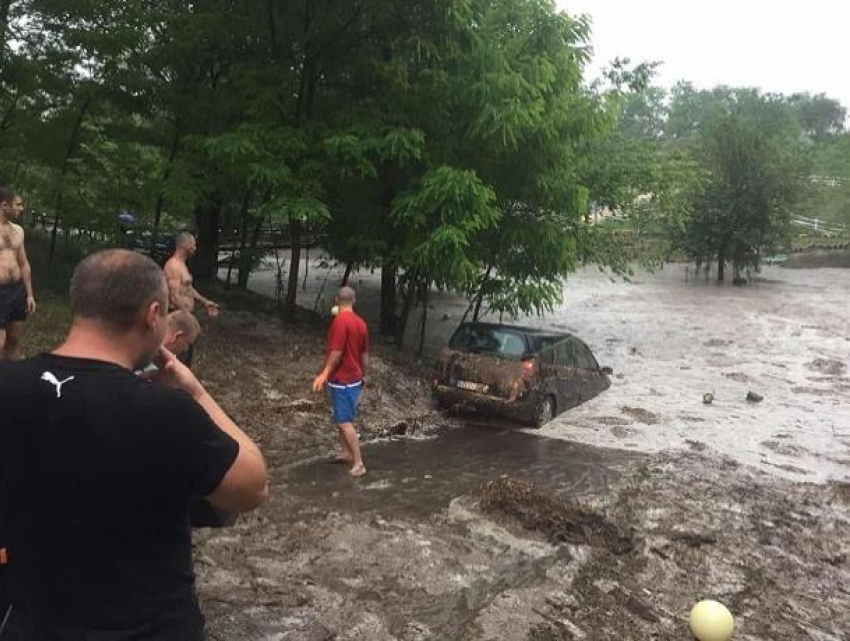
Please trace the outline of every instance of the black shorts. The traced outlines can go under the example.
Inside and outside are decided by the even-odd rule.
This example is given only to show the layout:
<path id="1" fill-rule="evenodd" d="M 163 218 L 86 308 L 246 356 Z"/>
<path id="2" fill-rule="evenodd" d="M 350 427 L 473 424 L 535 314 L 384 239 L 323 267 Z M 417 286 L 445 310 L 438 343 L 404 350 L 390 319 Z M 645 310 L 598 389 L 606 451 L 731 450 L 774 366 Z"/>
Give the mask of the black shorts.
<path id="1" fill-rule="evenodd" d="M 26 304 L 27 300 L 26 291 L 22 281 L 0 285 L 0 329 L 5 329 L 9 324 L 26 320 L 27 314 Z"/>

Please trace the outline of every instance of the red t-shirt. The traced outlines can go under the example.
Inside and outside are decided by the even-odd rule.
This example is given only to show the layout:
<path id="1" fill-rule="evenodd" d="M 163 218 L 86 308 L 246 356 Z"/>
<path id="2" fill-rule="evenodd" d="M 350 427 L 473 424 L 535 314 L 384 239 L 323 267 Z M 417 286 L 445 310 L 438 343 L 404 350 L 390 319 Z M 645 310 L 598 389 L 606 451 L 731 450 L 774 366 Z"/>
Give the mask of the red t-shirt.
<path id="1" fill-rule="evenodd" d="M 367 325 L 354 311 L 341 311 L 335 318 L 330 327 L 327 342 L 327 353 L 342 351 L 342 358 L 339 365 L 335 371 L 331 373 L 330 382 L 345 385 L 356 383 L 363 379 L 362 355 L 369 352 L 369 338 Z"/>

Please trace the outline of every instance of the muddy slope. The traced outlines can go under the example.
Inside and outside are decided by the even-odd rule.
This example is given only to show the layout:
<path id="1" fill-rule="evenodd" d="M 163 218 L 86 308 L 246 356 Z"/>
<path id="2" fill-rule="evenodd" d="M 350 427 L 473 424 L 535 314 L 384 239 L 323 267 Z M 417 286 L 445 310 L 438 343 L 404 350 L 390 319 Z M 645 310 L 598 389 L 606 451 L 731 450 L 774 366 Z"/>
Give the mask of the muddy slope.
<path id="1" fill-rule="evenodd" d="M 738 639 L 839 639 L 850 626 L 850 517 L 847 486 L 804 485 L 778 480 L 709 455 L 693 454 L 673 459 L 663 454 L 635 464 L 603 495 L 579 492 L 578 499 L 520 478 L 493 478 L 430 514 L 399 510 L 376 499 L 350 510 L 317 504 L 308 476 L 290 477 L 275 505 L 230 531 L 201 532 L 198 539 L 199 592 L 209 619 L 213 639 L 466 639 L 632 639 L 687 639 L 687 613 L 696 599 L 715 598 L 727 603 L 737 617 Z M 356 488 L 341 483 L 337 492 L 416 493 L 415 486 Z"/>
<path id="2" fill-rule="evenodd" d="M 710 597 L 726 602 L 736 615 L 739 639 L 841 639 L 850 626 L 850 489 L 839 483 L 820 485 L 795 483 L 737 463 L 704 443 L 693 442 L 691 452 L 631 455 L 515 432 L 480 432 L 468 438 L 468 428 L 435 436 L 445 423 L 430 405 L 426 386 L 380 353 L 366 393 L 362 425 L 366 438 L 409 430 L 415 435 L 366 447 L 371 472 L 364 482 L 350 481 L 342 468 L 324 462 L 336 444 L 326 399 L 311 395 L 308 386 L 321 361 L 323 328 L 288 327 L 268 316 L 228 311 L 219 323 L 207 326 L 199 351 L 198 372 L 223 405 L 261 442 L 269 459 L 273 483 L 271 504 L 230 529 L 196 532 L 197 586 L 213 640 L 330 639 L 623 639 L 687 639 L 687 611 L 696 600 Z M 639 421 L 649 429 L 664 429 L 648 414 L 618 400 L 624 422 Z"/>
<path id="3" fill-rule="evenodd" d="M 286 325 L 272 315 L 226 309 L 217 322 L 204 322 L 204 333 L 198 343 L 195 371 L 211 393 L 234 419 L 259 441 L 273 467 L 292 463 L 303 458 L 331 452 L 337 441 L 337 433 L 332 423 L 330 402 L 325 394 L 314 395 L 310 388 L 323 363 L 326 324 L 318 319 L 297 325 Z M 371 370 L 367 374 L 358 424 L 364 438 L 373 438 L 392 433 L 414 433 L 431 423 L 434 411 L 430 401 L 430 392 L 421 378 L 412 372 L 413 367 L 400 367 L 391 352 L 375 344 Z"/>

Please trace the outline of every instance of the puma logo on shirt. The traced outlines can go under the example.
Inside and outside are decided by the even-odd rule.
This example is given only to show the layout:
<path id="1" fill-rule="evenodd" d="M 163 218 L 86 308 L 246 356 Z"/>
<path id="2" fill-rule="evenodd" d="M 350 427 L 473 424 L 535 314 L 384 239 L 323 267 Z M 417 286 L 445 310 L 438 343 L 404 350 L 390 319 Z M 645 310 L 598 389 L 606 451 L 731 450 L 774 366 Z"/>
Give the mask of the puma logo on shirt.
<path id="1" fill-rule="evenodd" d="M 51 372 L 46 371 L 41 375 L 41 380 L 45 381 L 55 386 L 56 390 L 57 398 L 61 398 L 61 390 L 63 385 L 69 382 L 74 379 L 74 376 L 69 377 L 63 381 L 59 381 Z"/>

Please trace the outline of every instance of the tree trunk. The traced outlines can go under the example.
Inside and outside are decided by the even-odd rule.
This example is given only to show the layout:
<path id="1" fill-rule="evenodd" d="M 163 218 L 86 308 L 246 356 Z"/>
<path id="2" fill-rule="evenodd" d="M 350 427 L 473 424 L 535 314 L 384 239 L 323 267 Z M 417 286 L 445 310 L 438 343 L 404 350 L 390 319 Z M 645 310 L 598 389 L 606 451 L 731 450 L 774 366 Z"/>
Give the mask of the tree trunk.
<path id="1" fill-rule="evenodd" d="M 301 234 L 302 222 L 297 219 L 290 218 L 289 224 L 291 241 L 291 256 L 285 308 L 285 315 L 288 321 L 294 321 L 296 317 L 297 301 L 297 294 L 299 278 L 301 243 Z"/>
<path id="2" fill-rule="evenodd" d="M 233 268 L 236 256 L 236 251 L 231 248 L 230 255 L 228 261 L 228 266 L 226 280 L 226 287 L 228 290 L 231 286 Z"/>
<path id="3" fill-rule="evenodd" d="M 384 336 L 394 336 L 398 328 L 397 303 L 398 266 L 395 257 L 391 255 L 385 258 L 381 264 L 381 296 L 380 319 L 380 334 Z M 386 232 L 390 247 L 398 247 L 395 227 L 392 221 L 391 213 L 395 190 L 392 169 L 385 169 L 381 176 L 380 208 L 387 223 Z M 388 50 L 385 55 L 389 58 L 390 54 Z"/>
<path id="4" fill-rule="evenodd" d="M 240 209 L 240 243 L 238 252 L 239 258 L 239 272 L 238 279 L 241 284 L 243 272 L 247 271 L 246 266 L 248 259 L 246 255 L 246 249 L 248 241 L 248 208 L 250 200 L 250 189 L 244 195 L 242 206 Z M 228 266 L 227 284 L 230 285 L 231 274 L 233 267 L 233 253 L 231 253 L 231 259 Z"/>
<path id="5" fill-rule="evenodd" d="M 311 0 L 304 0 L 304 19 L 302 25 L 304 40 L 303 47 L 304 55 L 299 74 L 299 86 L 295 106 L 295 121 L 299 124 L 312 118 L 314 94 L 312 88 L 314 82 L 313 75 L 313 55 L 311 37 L 313 17 Z M 291 243 L 291 257 L 284 313 L 286 319 L 293 322 L 296 318 L 297 304 L 297 294 L 299 279 L 302 221 L 290 217 L 289 224 Z"/>
<path id="6" fill-rule="evenodd" d="M 386 262 L 382 265 L 381 272 L 381 299 L 380 322 L 380 335 L 389 336 L 395 335 L 398 329 L 399 320 L 396 313 L 397 305 L 397 274 L 398 270 L 396 265 Z"/>
<path id="7" fill-rule="evenodd" d="M 354 266 L 354 263 L 350 261 L 346 265 L 346 266 L 340 286 L 343 287 L 347 286 L 351 274 Z"/>
<path id="8" fill-rule="evenodd" d="M 466 320 L 469 315 L 470 312 L 472 311 L 475 304 L 476 298 L 475 298 L 470 301 L 470 302 L 461 318 L 460 323 L 461 324 L 463 324 Z"/>
<path id="9" fill-rule="evenodd" d="M 266 5 L 269 30 L 269 36 L 273 54 L 277 53 L 278 42 L 276 20 L 274 6 L 274 0 L 267 0 L 267 5 Z"/>
<path id="10" fill-rule="evenodd" d="M 251 237 L 248 253 L 251 260 L 240 266 L 237 287 L 243 290 L 247 290 L 251 269 L 251 262 L 256 254 L 259 237 L 262 227 L 263 222 L 260 218 L 254 226 Z"/>
<path id="11" fill-rule="evenodd" d="M 480 291 L 476 301 L 473 316 L 473 322 L 478 322 L 480 318 L 481 309 L 483 301 L 483 291 Z"/>
<path id="12" fill-rule="evenodd" d="M 61 168 L 58 183 L 57 199 L 55 205 L 56 209 L 49 251 L 49 261 L 52 262 L 55 256 L 57 233 L 64 201 L 64 179 L 66 175 L 70 160 L 73 154 L 86 112 L 92 101 L 92 97 L 89 96 L 83 101 L 74 124 Z"/>
<path id="13" fill-rule="evenodd" d="M 8 107 L 3 114 L 2 118 L 0 118 L 0 132 L 1 132 L 7 129 L 11 126 L 13 117 L 20 100 L 20 95 L 16 94 L 12 99 Z M 15 168 L 12 173 L 13 178 L 17 174 L 22 160 L 18 159 L 16 163 Z M 0 62 L 2 62 L 2 52 L 0 52 Z"/>
<path id="14" fill-rule="evenodd" d="M 56 245 L 58 232 L 58 227 L 60 222 L 59 207 L 61 207 L 62 199 L 60 198 L 57 204 L 57 210 L 54 215 L 54 219 L 50 237 L 49 261 L 52 262 L 53 258 L 54 258 Z"/>
<path id="15" fill-rule="evenodd" d="M 484 276 L 477 295 L 473 317 L 473 322 L 478 322 L 485 292 L 485 287 L 489 281 L 492 270 L 492 266 L 488 266 Z"/>
<path id="16" fill-rule="evenodd" d="M 419 272 L 417 268 L 413 273 L 405 294 L 404 299 L 401 317 L 398 323 L 396 337 L 396 342 L 399 347 L 403 346 L 405 332 L 411 309 L 417 293 L 417 284 L 419 280 Z"/>
<path id="17" fill-rule="evenodd" d="M 0 63 L 4 62 L 6 47 L 8 26 L 10 9 L 13 0 L 0 0 Z"/>
<path id="18" fill-rule="evenodd" d="M 718 266 L 717 283 L 723 283 L 725 279 L 726 250 L 725 243 L 718 250 Z"/>
<path id="19" fill-rule="evenodd" d="M 417 352 L 417 356 L 421 358 L 424 353 L 424 347 L 426 332 L 430 284 L 426 282 L 423 284 L 421 297 L 423 306 L 421 320 L 419 342 Z"/>
<path id="20" fill-rule="evenodd" d="M 195 216 L 198 230 L 197 243 L 197 252 L 193 260 L 194 275 L 198 280 L 215 279 L 217 273 L 219 230 L 219 226 L 221 211 L 221 201 L 219 196 L 215 195 L 210 202 L 204 203 L 195 208 Z"/>
<path id="21" fill-rule="evenodd" d="M 150 255 L 153 255 L 164 206 L 165 198 L 165 192 L 161 190 L 157 197 L 155 205 L 153 226 L 150 246 L 149 251 Z M 180 135 L 179 123 L 175 123 L 175 129 L 167 165 L 163 174 L 163 185 L 169 180 L 173 163 L 178 152 Z"/>

